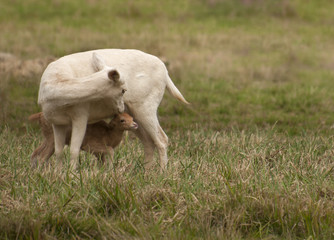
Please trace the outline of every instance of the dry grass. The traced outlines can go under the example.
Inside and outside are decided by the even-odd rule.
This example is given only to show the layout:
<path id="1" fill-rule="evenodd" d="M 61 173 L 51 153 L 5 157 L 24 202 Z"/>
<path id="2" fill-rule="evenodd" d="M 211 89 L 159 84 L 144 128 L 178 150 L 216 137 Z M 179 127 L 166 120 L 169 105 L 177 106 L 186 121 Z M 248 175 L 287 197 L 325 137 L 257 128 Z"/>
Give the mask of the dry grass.
<path id="1" fill-rule="evenodd" d="M 81 238 L 160 238 L 167 237 L 180 239 L 197 237 L 233 239 L 266 237 L 292 239 L 308 236 L 319 239 L 331 239 L 334 227 L 333 176 L 334 166 L 331 159 L 333 152 L 333 140 L 313 135 L 292 138 L 274 131 L 240 132 L 236 131 L 216 132 L 189 132 L 171 135 L 172 143 L 170 147 L 170 162 L 168 171 L 161 175 L 157 169 L 146 173 L 140 163 L 142 153 L 138 142 L 128 139 L 118 150 L 116 159 L 110 169 L 99 168 L 89 155 L 83 155 L 83 163 L 81 171 L 72 171 L 66 168 L 62 171 L 57 171 L 53 168 L 30 169 L 28 160 L 31 150 L 37 143 L 30 140 L 35 138 L 34 132 L 21 137 L 14 137 L 8 128 L 1 134 L 2 144 L 10 145 L 1 155 L 1 225 L 5 235 L 9 238 L 17 236 L 47 238 L 70 238 L 74 236 Z"/>

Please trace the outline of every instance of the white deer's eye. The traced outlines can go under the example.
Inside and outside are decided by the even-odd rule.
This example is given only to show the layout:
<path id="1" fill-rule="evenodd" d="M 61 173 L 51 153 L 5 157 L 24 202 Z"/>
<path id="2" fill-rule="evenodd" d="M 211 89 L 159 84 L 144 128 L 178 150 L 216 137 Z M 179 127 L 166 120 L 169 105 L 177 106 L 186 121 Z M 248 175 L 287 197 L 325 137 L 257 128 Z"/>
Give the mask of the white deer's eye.
<path id="1" fill-rule="evenodd" d="M 127 91 L 125 89 L 122 89 L 122 94 L 123 94 Z"/>

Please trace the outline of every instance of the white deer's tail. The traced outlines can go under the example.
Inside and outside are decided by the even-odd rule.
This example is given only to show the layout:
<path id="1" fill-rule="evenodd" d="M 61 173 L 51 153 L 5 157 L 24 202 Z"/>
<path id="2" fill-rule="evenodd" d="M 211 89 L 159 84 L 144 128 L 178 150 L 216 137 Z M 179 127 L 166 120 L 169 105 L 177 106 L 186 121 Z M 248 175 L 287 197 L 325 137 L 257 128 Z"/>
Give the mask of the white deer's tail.
<path id="1" fill-rule="evenodd" d="M 186 104 L 190 104 L 189 102 L 185 100 L 185 99 L 181 93 L 174 84 L 170 77 L 169 77 L 167 73 L 166 81 L 166 85 L 167 89 L 172 96 L 178 100 Z"/>

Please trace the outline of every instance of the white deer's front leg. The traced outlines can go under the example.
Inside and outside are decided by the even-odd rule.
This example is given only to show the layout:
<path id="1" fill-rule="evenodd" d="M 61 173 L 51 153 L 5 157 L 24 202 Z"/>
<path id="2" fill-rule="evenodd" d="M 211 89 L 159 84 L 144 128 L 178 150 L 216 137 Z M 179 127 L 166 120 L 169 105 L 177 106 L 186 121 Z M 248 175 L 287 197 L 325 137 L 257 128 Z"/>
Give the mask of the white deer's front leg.
<path id="1" fill-rule="evenodd" d="M 86 130 L 88 119 L 88 107 L 86 108 L 76 109 L 74 116 L 72 116 L 72 133 L 71 137 L 70 150 L 71 158 L 70 163 L 71 167 L 76 168 L 79 155 L 81 146 L 86 132 Z"/>
<path id="2" fill-rule="evenodd" d="M 65 125 L 56 125 L 54 124 L 52 125 L 53 129 L 54 137 L 54 141 L 55 147 L 54 145 L 55 150 L 55 154 L 57 159 L 58 164 L 61 170 L 62 165 L 63 155 L 63 150 L 65 145 L 66 133 L 67 126 Z"/>

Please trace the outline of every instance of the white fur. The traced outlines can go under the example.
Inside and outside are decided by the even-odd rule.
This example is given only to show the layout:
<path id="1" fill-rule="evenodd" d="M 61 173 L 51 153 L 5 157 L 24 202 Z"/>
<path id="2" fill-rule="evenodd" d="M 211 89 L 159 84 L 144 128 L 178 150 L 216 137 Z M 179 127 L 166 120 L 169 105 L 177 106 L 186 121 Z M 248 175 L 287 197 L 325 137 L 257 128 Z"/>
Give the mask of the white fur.
<path id="1" fill-rule="evenodd" d="M 127 111 L 132 115 L 139 126 L 137 134 L 144 145 L 146 167 L 150 167 L 153 162 L 154 148 L 158 150 L 161 168 L 165 169 L 167 165 L 167 150 L 168 138 L 160 126 L 157 117 L 157 109 L 162 99 L 166 87 L 173 96 L 184 103 L 188 103 L 173 83 L 163 62 L 156 57 L 137 50 L 103 49 L 78 53 L 66 56 L 49 65 L 42 76 L 39 95 L 39 101 L 45 116 L 53 125 L 55 136 L 55 152 L 59 155 L 63 148 L 64 125 L 72 123 L 73 127 L 71 146 L 71 158 L 77 158 L 84 133 L 87 122 L 93 122 L 107 117 L 115 113 L 115 100 L 122 98 L 114 92 L 126 87 L 127 91 L 123 96 Z M 120 83 L 107 87 L 110 83 L 104 74 L 110 72 L 111 68 L 106 66 L 111 66 L 118 71 L 121 79 Z M 67 80 L 60 83 L 55 83 L 58 76 Z"/>

